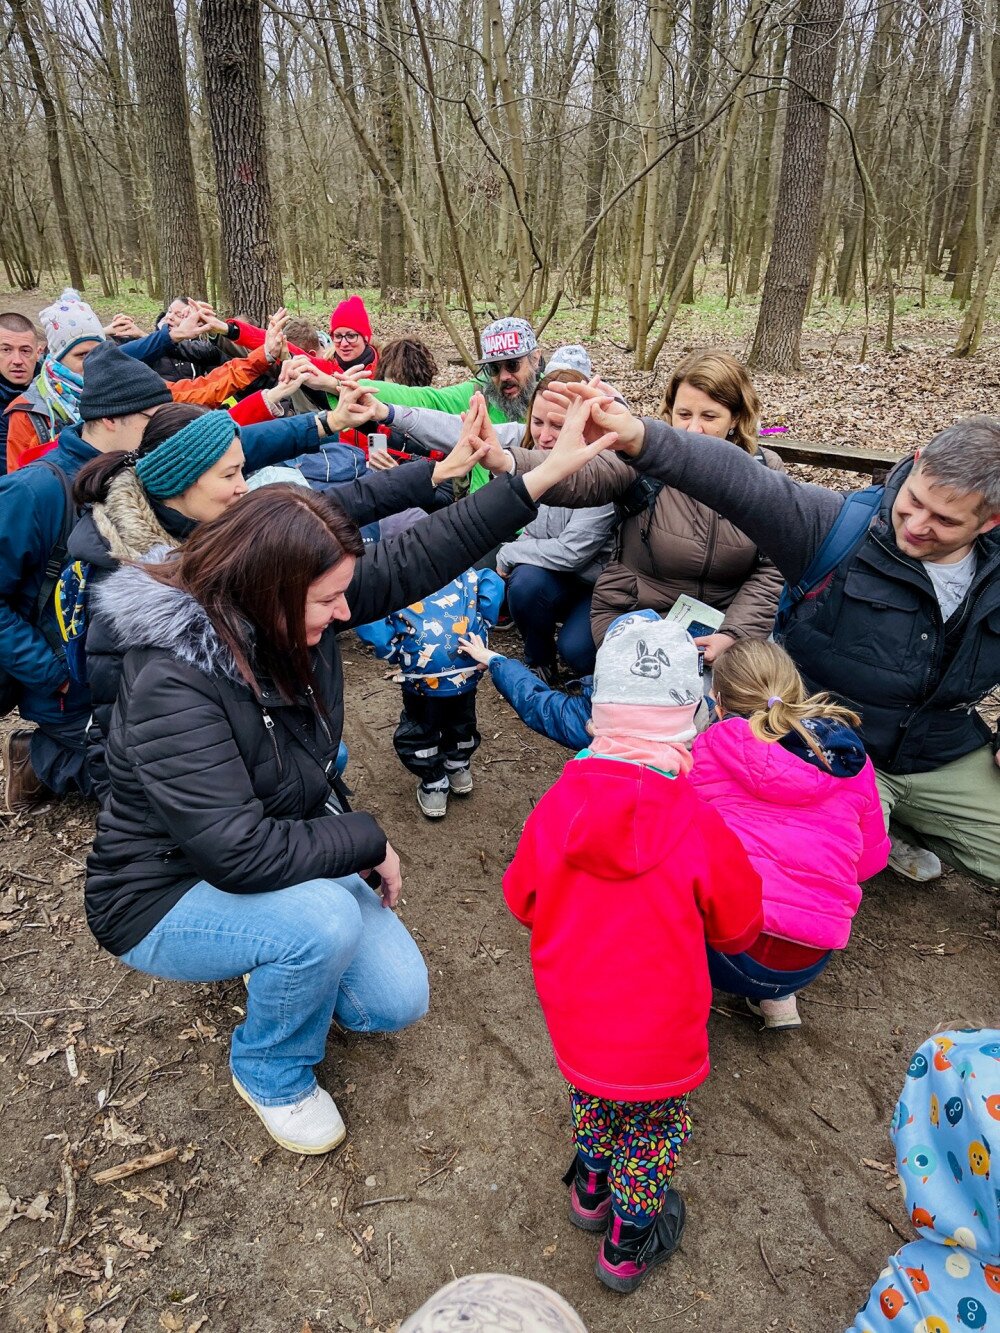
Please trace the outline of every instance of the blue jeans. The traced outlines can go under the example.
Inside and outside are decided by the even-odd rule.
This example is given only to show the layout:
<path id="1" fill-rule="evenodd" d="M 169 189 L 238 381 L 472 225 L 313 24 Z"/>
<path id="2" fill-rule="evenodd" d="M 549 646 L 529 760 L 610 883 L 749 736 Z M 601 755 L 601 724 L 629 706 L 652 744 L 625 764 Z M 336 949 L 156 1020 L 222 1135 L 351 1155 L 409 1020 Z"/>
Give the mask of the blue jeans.
<path id="1" fill-rule="evenodd" d="M 581 676 L 591 674 L 594 668 L 596 650 L 590 626 L 590 615 L 593 586 L 573 573 L 559 572 L 528 564 L 514 565 L 507 579 L 507 598 L 509 610 L 524 640 L 526 660 L 529 666 L 555 667 L 557 653 L 574 673 Z M 561 628 L 556 635 L 556 623 L 561 621 Z"/>
<path id="2" fill-rule="evenodd" d="M 832 955 L 828 952 L 815 963 L 806 968 L 793 971 L 779 971 L 765 966 L 744 954 L 726 955 L 707 948 L 709 969 L 713 987 L 733 995 L 745 997 L 755 1001 L 784 998 L 797 992 L 811 982 L 823 971 Z"/>
<path id="3" fill-rule="evenodd" d="M 250 973 L 246 1019 L 233 1032 L 230 1060 L 233 1075 L 258 1103 L 274 1106 L 292 1104 L 310 1093 L 316 1085 L 313 1067 L 321 1062 L 333 1016 L 344 1028 L 360 1032 L 401 1030 L 418 1019 L 428 1010 L 428 972 L 416 943 L 392 911 L 382 907 L 379 896 L 356 875 L 341 880 L 318 879 L 263 894 L 234 894 L 221 891 L 203 881 L 192 887 L 143 940 L 120 959 L 137 970 L 170 980 L 212 983 Z"/>
<path id="4" fill-rule="evenodd" d="M 30 739 L 30 763 L 35 773 L 56 795 L 61 796 L 77 791 L 88 797 L 94 794 L 93 780 L 87 761 L 86 729 L 90 714 L 68 716 L 67 720 L 39 722 Z"/>

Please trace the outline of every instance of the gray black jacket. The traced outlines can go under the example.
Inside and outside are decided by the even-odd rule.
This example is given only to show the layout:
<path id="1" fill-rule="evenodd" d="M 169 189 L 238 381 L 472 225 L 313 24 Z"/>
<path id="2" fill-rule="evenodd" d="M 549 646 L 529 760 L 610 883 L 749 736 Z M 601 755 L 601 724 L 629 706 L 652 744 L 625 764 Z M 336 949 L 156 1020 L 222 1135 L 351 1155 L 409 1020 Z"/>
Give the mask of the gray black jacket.
<path id="1" fill-rule="evenodd" d="M 921 562 L 905 556 L 895 544 L 891 520 L 893 503 L 914 462 L 905 458 L 889 474 L 880 513 L 825 587 L 798 605 L 783 640 L 811 688 L 829 690 L 862 714 L 862 737 L 876 767 L 898 775 L 932 771 L 987 744 L 991 733 L 975 707 L 1000 681 L 1000 528 L 979 538 L 977 574 L 962 605 L 945 625 L 933 588 Z M 791 584 L 799 581 L 840 511 L 844 497 L 821 486 L 796 482 L 781 472 L 759 467 L 752 458 L 728 445 L 674 430 L 661 421 L 645 420 L 645 445 L 632 467 L 711 506 L 743 530 Z"/>

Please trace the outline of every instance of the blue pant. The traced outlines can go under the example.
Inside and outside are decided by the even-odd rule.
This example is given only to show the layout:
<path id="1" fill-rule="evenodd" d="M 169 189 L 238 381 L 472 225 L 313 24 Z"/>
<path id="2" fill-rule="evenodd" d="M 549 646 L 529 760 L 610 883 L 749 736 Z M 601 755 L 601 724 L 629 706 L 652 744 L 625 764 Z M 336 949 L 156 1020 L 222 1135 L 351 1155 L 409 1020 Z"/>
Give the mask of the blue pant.
<path id="1" fill-rule="evenodd" d="M 122 956 L 122 961 L 140 971 L 171 980 L 213 983 L 250 972 L 246 1019 L 233 1032 L 230 1061 L 233 1074 L 254 1099 L 264 1105 L 287 1105 L 306 1097 L 317 1084 L 313 1069 L 322 1059 L 332 1018 L 351 1031 L 394 1031 L 412 1024 L 426 1012 L 428 1004 L 428 971 L 416 943 L 392 911 L 382 907 L 380 898 L 356 875 L 341 880 L 317 879 L 272 892 L 253 894 L 224 893 L 203 881 L 193 886 L 143 940 Z"/>
<path id="2" fill-rule="evenodd" d="M 590 615 L 593 586 L 574 574 L 555 571 L 528 564 L 518 564 L 512 569 L 507 579 L 507 598 L 509 610 L 524 640 L 526 661 L 530 666 L 555 667 L 557 653 L 572 671 L 581 676 L 593 673 L 596 651 L 590 626 Z M 561 629 L 556 633 L 556 623 L 561 621 Z"/>
<path id="3" fill-rule="evenodd" d="M 71 714 L 64 720 L 39 722 L 30 740 L 30 763 L 35 773 L 55 794 L 61 796 L 77 791 L 88 797 L 94 795 L 94 784 L 87 762 L 86 730 L 90 714 L 76 715 Z"/>
<path id="4" fill-rule="evenodd" d="M 755 1001 L 784 998 L 797 992 L 814 980 L 825 968 L 832 954 L 828 952 L 815 963 L 806 968 L 793 971 L 779 971 L 765 966 L 745 954 L 725 955 L 708 948 L 709 971 L 713 987 L 733 995 L 745 997 Z"/>

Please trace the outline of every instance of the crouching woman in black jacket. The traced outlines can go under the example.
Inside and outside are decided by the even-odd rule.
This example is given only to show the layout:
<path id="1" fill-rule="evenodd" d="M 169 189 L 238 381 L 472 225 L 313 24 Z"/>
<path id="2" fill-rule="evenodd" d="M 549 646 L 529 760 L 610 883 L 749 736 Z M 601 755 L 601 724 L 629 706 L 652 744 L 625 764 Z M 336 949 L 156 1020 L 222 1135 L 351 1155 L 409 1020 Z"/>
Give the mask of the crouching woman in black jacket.
<path id="1" fill-rule="evenodd" d="M 325 1153 L 347 1132 L 332 1098 L 315 1081 L 331 1019 L 354 1031 L 395 1031 L 419 1019 L 428 1005 L 427 971 L 418 947 L 392 912 L 401 888 L 399 859 L 371 814 L 350 811 L 332 776 L 343 725 L 343 676 L 336 631 L 371 621 L 436 590 L 534 517 L 536 498 L 616 439 L 612 434 L 587 447 L 581 429 L 590 407 L 582 404 L 545 463 L 524 479 L 503 478 L 386 543 L 363 548 L 356 526 L 330 498 L 283 485 L 263 488 L 196 530 L 179 553 L 162 565 L 123 567 L 97 589 L 96 602 L 126 656 L 105 743 L 111 793 L 99 819 L 86 884 L 87 919 L 100 944 L 136 969 L 167 979 L 209 982 L 249 973 L 247 1015 L 232 1037 L 233 1083 L 278 1143 L 296 1153 Z"/>

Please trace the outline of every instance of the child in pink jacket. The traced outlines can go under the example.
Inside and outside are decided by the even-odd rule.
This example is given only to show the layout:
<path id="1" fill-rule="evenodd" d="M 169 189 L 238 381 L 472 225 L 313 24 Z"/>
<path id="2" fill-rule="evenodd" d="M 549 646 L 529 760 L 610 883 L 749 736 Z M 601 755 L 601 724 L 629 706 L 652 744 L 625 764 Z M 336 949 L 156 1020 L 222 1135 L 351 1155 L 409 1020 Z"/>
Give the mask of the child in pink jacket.
<path id="1" fill-rule="evenodd" d="M 806 697 L 802 679 L 786 651 L 771 642 L 740 640 L 716 660 L 712 688 L 720 720 L 695 739 L 691 780 L 701 798 L 713 805 L 742 843 L 763 884 L 764 930 L 757 940 L 740 954 L 709 953 L 713 986 L 744 997 L 769 1028 L 800 1027 L 795 994 L 823 970 L 833 951 L 845 948 L 861 897 L 860 883 L 886 867 L 889 844 L 872 766 L 855 731 L 858 716 L 821 695 Z"/>

